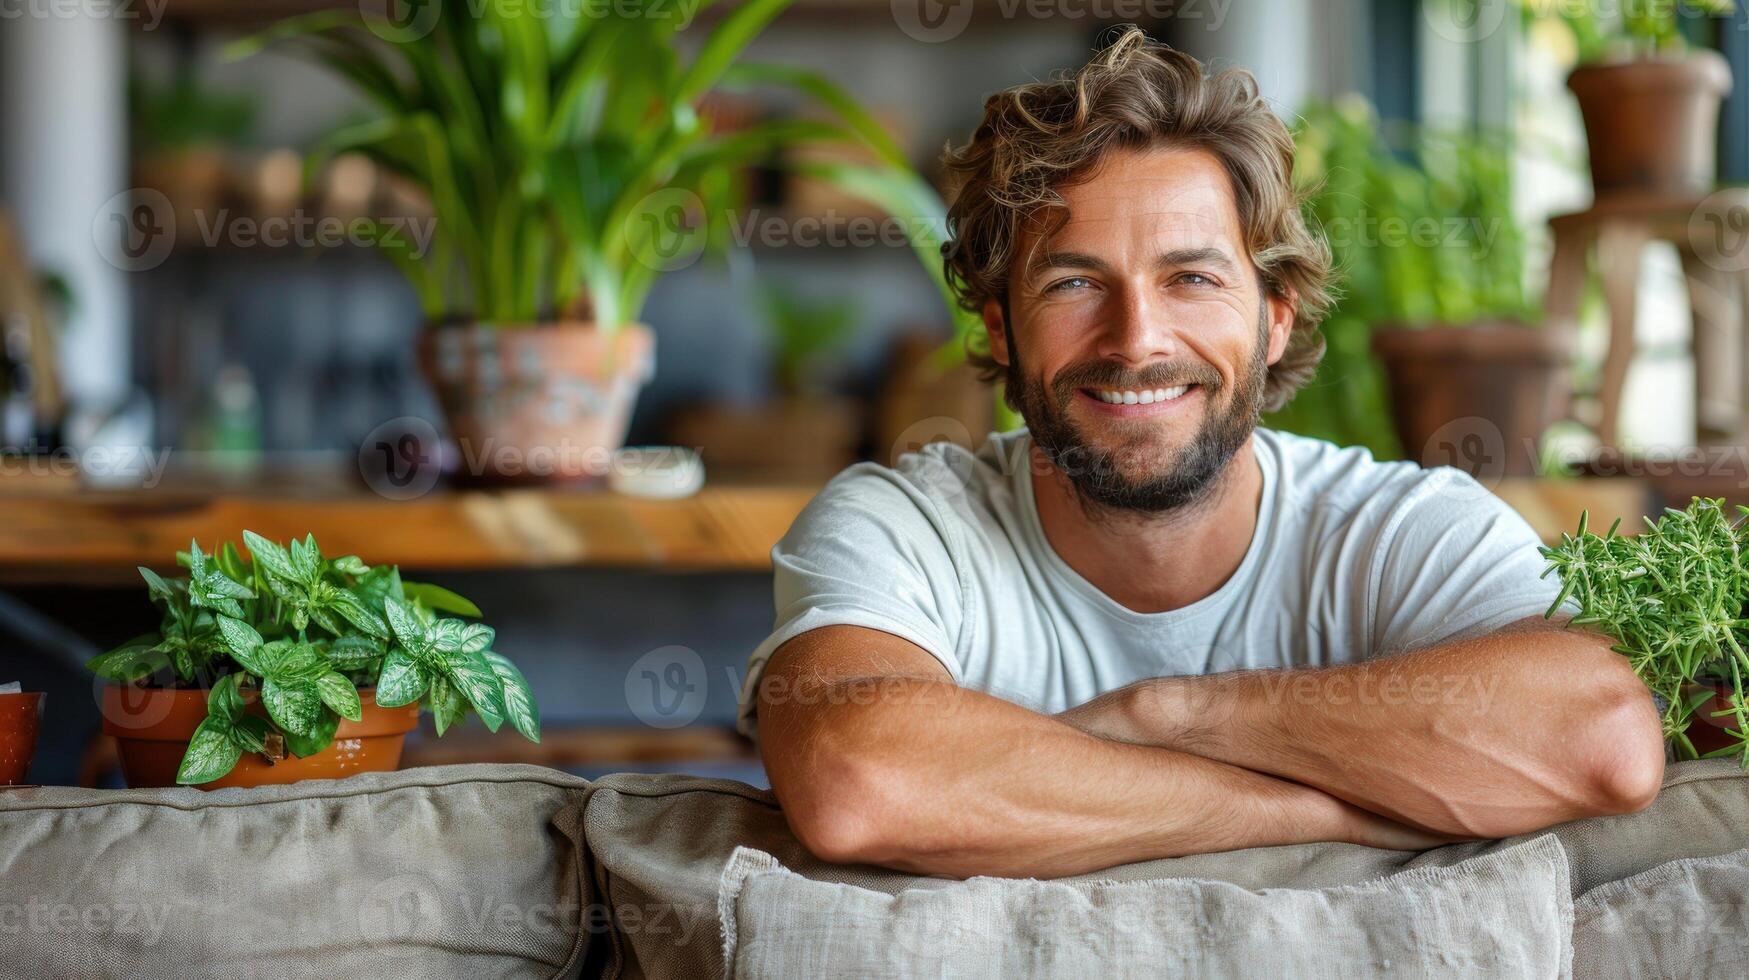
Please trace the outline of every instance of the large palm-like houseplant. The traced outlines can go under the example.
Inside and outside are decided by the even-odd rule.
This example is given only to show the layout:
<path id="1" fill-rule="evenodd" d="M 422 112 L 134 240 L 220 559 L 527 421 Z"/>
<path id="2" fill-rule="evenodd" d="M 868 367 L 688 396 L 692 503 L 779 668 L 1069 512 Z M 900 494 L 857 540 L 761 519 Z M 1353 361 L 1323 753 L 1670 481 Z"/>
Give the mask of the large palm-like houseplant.
<path id="1" fill-rule="evenodd" d="M 636 322 L 656 277 L 729 240 L 727 212 L 738 199 L 743 169 L 807 142 L 853 142 L 873 150 L 874 164 L 808 163 L 795 166 L 873 201 L 904 221 L 932 276 L 941 277 L 942 203 L 872 116 L 826 77 L 796 67 L 742 63 L 742 51 L 793 0 L 746 0 L 723 11 L 710 0 L 689 7 L 655 0 L 624 0 L 564 17 L 516 0 L 407 0 L 406 17 L 393 23 L 363 19 L 354 11 L 327 11 L 293 18 L 242 44 L 240 55 L 270 44 L 295 46 L 347 79 L 375 105 L 380 117 L 333 133 L 311 165 L 336 152 L 361 152 L 425 193 L 437 223 L 427 255 L 388 234 L 381 244 L 415 286 L 428 320 L 422 358 L 474 475 L 526 475 L 531 448 L 548 453 L 558 477 L 585 476 L 621 438 L 636 390 L 652 371 L 652 335 Z M 777 118 L 728 132 L 712 125 L 708 100 L 716 93 L 762 86 L 780 87 L 826 110 L 825 118 Z M 688 58 L 677 38 L 699 14 L 713 22 Z"/>

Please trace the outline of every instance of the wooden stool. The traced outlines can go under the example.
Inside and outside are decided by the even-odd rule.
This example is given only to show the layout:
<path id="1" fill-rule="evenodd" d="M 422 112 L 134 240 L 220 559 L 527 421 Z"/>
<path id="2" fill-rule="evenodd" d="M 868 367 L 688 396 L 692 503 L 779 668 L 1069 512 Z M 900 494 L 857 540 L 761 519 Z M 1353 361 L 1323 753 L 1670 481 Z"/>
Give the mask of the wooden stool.
<path id="1" fill-rule="evenodd" d="M 1620 405 L 1628 370 L 1635 352 L 1636 304 L 1644 247 L 1652 241 L 1671 241 L 1681 254 L 1692 308 L 1697 442 L 1738 441 L 1749 436 L 1749 341 L 1745 343 L 1745 314 L 1749 309 L 1749 188 L 1732 188 L 1701 198 L 1622 196 L 1598 201 L 1590 210 L 1551 218 L 1555 242 L 1547 302 L 1549 328 L 1575 329 L 1585 285 L 1588 257 L 1595 245 L 1610 322 L 1610 338 L 1601 381 L 1595 396 L 1599 409 L 1596 430 L 1604 447 L 1617 446 Z"/>

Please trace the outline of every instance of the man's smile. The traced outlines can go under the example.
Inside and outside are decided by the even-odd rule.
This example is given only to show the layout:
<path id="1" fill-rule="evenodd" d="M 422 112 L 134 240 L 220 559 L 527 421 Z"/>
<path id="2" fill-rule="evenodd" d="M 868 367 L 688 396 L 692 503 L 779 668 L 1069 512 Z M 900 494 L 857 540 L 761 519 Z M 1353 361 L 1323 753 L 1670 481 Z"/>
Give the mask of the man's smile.
<path id="1" fill-rule="evenodd" d="M 1077 399 L 1102 415 L 1123 418 L 1150 417 L 1183 411 L 1202 401 L 1203 385 L 1193 383 L 1160 388 L 1133 388 L 1083 387 L 1077 389 Z"/>

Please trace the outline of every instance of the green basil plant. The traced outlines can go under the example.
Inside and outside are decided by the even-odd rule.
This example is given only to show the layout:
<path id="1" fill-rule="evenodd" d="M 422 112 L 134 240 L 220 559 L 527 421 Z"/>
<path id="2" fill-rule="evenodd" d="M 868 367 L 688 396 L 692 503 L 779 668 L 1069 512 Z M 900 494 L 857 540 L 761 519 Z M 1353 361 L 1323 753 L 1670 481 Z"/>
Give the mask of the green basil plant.
<path id="1" fill-rule="evenodd" d="M 330 746 L 340 719 L 361 720 L 361 690 L 374 687 L 376 705 L 390 707 L 421 703 L 431 711 L 439 735 L 474 711 L 492 732 L 506 722 L 531 741 L 539 742 L 539 713 L 526 680 L 510 660 L 493 650 L 494 629 L 477 621 L 482 613 L 471 601 L 438 586 L 403 581 L 394 565 L 370 566 L 354 555 L 325 559 L 312 535 L 291 542 L 289 548 L 249 531 L 242 532 L 249 560 L 229 541 L 208 555 L 195 542 L 177 558 L 189 575 L 170 579 L 140 567 L 150 598 L 165 611 L 158 632 L 137 637 L 87 662 L 93 673 L 117 683 L 136 684 L 173 677 L 165 686 L 192 688 L 211 681 L 207 715 L 194 734 L 176 777 L 179 785 L 203 784 L 228 774 L 245 752 L 308 757 Z M 257 695 L 266 717 L 245 712 L 245 692 Z"/>

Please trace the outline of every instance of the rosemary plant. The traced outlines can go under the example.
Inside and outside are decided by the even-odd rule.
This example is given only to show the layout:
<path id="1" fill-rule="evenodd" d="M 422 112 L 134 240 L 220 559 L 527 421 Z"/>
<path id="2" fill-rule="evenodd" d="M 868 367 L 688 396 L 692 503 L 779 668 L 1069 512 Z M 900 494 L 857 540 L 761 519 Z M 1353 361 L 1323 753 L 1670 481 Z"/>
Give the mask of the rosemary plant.
<path id="1" fill-rule="evenodd" d="M 1749 674 L 1749 657 L 1743 648 L 1749 637 L 1745 608 L 1749 595 L 1749 568 L 1745 568 L 1744 547 L 1749 541 L 1748 508 L 1739 507 L 1730 515 L 1723 500 L 1696 498 L 1686 510 L 1669 509 L 1638 536 L 1618 535 L 1620 520 L 1603 537 L 1587 531 L 1587 516 L 1581 517 L 1577 535 L 1564 535 L 1558 547 L 1540 549 L 1564 586 L 1548 614 L 1551 618 L 1571 598 L 1580 608 L 1572 623 L 1606 633 L 1663 705 L 1663 731 L 1682 759 L 1701 757 L 1687 733 L 1698 709 L 1723 688 L 1726 708 L 1713 714 L 1735 721 L 1724 729 L 1735 743 L 1705 754 L 1709 757 L 1734 755 L 1749 769 L 1749 705 L 1744 702 L 1743 678 Z"/>

